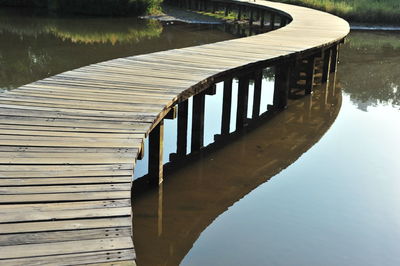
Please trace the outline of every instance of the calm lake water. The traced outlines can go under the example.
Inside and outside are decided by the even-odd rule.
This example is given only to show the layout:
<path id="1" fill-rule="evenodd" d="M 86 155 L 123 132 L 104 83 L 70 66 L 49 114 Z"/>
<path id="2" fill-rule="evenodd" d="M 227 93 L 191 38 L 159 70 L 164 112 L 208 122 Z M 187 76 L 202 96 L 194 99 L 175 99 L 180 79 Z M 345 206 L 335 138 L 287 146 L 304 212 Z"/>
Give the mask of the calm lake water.
<path id="1" fill-rule="evenodd" d="M 139 265 L 382 265 L 400 265 L 400 140 L 400 33 L 369 32 L 352 32 L 346 45 L 342 47 L 336 87 L 320 88 L 310 97 L 291 102 L 289 108 L 266 123 L 232 142 L 228 146 L 202 154 L 198 160 L 170 174 L 161 189 L 137 195 L 135 200 L 134 236 Z M 270 81 L 264 80 L 264 90 L 272 89 Z M 216 129 L 210 124 L 207 131 Z M 210 104 L 205 108 L 214 109 Z"/>
<path id="2" fill-rule="evenodd" d="M 223 147 L 207 149 L 198 159 L 172 172 L 159 189 L 135 192 L 134 207 L 134 238 L 139 265 L 396 265 L 400 265 L 400 145 L 400 33 L 381 33 L 353 32 L 341 50 L 340 65 L 335 86 L 321 87 L 310 97 L 290 102 L 290 107 L 269 121 L 233 140 Z M 9 10 L 0 10 L 0 89 L 10 89 L 73 68 L 113 58 L 223 40 L 233 37 L 212 26 L 186 25 L 165 25 L 133 19 L 59 18 L 45 17 L 26 13 L 21 15 Z M 217 132 L 221 90 L 219 85 L 216 96 L 207 96 L 206 117 L 206 143 L 210 143 Z M 263 83 L 263 112 L 271 99 L 273 80 L 266 78 Z M 173 151 L 173 134 L 167 131 L 166 148 Z M 171 130 L 175 124 L 172 120 L 168 126 Z"/>

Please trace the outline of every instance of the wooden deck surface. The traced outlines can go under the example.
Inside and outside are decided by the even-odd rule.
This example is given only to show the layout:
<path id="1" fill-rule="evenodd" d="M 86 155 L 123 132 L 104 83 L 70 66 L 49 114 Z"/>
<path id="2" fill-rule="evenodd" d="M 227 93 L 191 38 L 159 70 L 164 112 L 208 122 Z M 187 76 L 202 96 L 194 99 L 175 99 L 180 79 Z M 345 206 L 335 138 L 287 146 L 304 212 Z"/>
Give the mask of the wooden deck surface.
<path id="1" fill-rule="evenodd" d="M 253 6 L 265 5 L 289 14 L 294 19 L 290 24 L 278 30 L 250 37 L 193 47 L 118 59 L 87 66 L 26 85 L 14 90 L 0 94 L 0 265 L 63 265 L 97 263 L 109 263 L 125 265 L 134 264 L 135 254 L 131 237 L 131 181 L 136 159 L 140 151 L 144 138 L 170 107 L 205 88 L 204 84 L 211 84 L 222 75 L 252 64 L 272 61 L 301 54 L 311 49 L 327 46 L 344 38 L 349 32 L 348 23 L 332 15 L 309 9 L 277 3 L 257 0 L 257 2 L 243 2 Z"/>

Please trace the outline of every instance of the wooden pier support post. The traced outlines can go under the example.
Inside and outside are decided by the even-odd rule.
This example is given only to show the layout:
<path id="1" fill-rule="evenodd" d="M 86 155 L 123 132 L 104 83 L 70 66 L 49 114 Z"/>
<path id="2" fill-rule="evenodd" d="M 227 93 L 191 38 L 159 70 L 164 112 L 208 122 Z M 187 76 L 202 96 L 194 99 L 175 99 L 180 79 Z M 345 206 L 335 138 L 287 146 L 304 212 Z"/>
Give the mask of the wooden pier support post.
<path id="1" fill-rule="evenodd" d="M 186 100 L 183 102 L 179 103 L 178 107 L 178 111 L 177 132 L 177 149 L 176 153 L 178 157 L 183 157 L 186 155 L 187 151 L 187 141 L 188 119 L 188 101 Z"/>
<path id="2" fill-rule="evenodd" d="M 237 20 L 239 20 L 240 22 L 242 15 L 242 6 L 240 5 L 238 5 L 238 9 L 237 13 L 238 11 Z"/>
<path id="3" fill-rule="evenodd" d="M 260 28 L 263 28 L 264 26 L 264 25 L 265 21 L 264 23 L 265 17 L 265 11 L 263 10 L 261 10 L 260 17 Z"/>
<path id="4" fill-rule="evenodd" d="M 231 112 L 232 92 L 232 78 L 229 79 L 224 81 L 223 94 L 222 112 L 221 131 L 221 135 L 228 135 L 230 132 L 230 124 Z"/>
<path id="5" fill-rule="evenodd" d="M 259 70 L 254 73 L 254 89 L 253 102 L 252 119 L 256 119 L 259 118 L 260 112 L 261 99 L 262 79 L 262 70 Z"/>
<path id="6" fill-rule="evenodd" d="M 324 83 L 325 83 L 329 80 L 329 76 L 331 64 L 332 50 L 330 49 L 328 49 L 324 51 L 323 58 L 323 65 L 321 82 Z"/>
<path id="7" fill-rule="evenodd" d="M 283 63 L 275 66 L 275 80 L 274 87 L 273 104 L 273 108 L 277 110 L 285 109 L 287 105 L 290 81 L 290 77 L 293 70 L 294 63 L 292 62 L 285 62 Z"/>
<path id="8" fill-rule="evenodd" d="M 287 24 L 286 19 L 285 17 L 281 16 L 280 19 L 280 27 L 283 27 Z"/>
<path id="9" fill-rule="evenodd" d="M 163 120 L 149 133 L 149 152 L 148 171 L 149 181 L 151 185 L 160 185 L 163 181 L 163 147 L 164 125 Z"/>
<path id="10" fill-rule="evenodd" d="M 275 15 L 276 14 L 272 13 L 270 15 L 270 30 L 274 30 L 275 28 Z"/>
<path id="11" fill-rule="evenodd" d="M 254 18 L 254 11 L 251 7 L 250 9 L 249 24 L 250 28 L 253 24 Z"/>
<path id="12" fill-rule="evenodd" d="M 228 16 L 230 8 L 230 6 L 231 5 L 227 4 L 225 6 L 225 16 Z"/>
<path id="13" fill-rule="evenodd" d="M 204 91 L 193 96 L 193 102 L 192 121 L 192 125 L 191 148 L 191 152 L 197 151 L 201 149 L 203 147 L 204 141 L 204 123 L 205 101 L 205 93 Z"/>
<path id="14" fill-rule="evenodd" d="M 216 13 L 217 9 L 217 3 L 214 1 L 212 1 L 212 13 Z"/>
<path id="15" fill-rule="evenodd" d="M 332 53 L 331 60 L 330 73 L 335 73 L 337 69 L 338 58 L 339 54 L 339 43 L 331 48 Z"/>
<path id="16" fill-rule="evenodd" d="M 247 119 L 248 103 L 249 83 L 249 78 L 248 76 L 244 76 L 239 78 L 238 91 L 237 111 L 236 124 L 236 130 L 241 130 L 245 125 Z"/>

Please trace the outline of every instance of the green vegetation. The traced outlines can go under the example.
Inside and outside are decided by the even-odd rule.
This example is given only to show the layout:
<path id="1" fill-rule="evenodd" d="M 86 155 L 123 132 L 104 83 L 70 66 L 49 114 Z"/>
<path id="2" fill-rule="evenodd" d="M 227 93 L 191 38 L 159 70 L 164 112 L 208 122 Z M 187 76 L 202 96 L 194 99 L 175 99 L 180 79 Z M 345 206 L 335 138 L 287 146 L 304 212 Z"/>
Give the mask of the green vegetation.
<path id="1" fill-rule="evenodd" d="M 0 6 L 29 7 L 44 8 L 52 12 L 63 13 L 72 13 L 90 15 L 124 16 L 158 12 L 162 0 L 0 0 Z"/>
<path id="2" fill-rule="evenodd" d="M 281 2 L 301 5 L 318 9 L 332 13 L 344 18 L 352 22 L 371 23 L 400 24 L 400 0 L 275 0 Z"/>
<path id="3" fill-rule="evenodd" d="M 355 31 L 350 34 L 345 44 L 340 50 L 340 64 L 338 70 L 338 75 L 341 86 L 345 93 L 349 94 L 353 102 L 358 103 L 360 109 L 366 109 L 367 106 L 375 106 L 385 104 L 396 106 L 400 106 L 400 66 L 398 63 L 400 60 L 400 33 L 378 32 L 369 32 Z"/>
<path id="4" fill-rule="evenodd" d="M 217 10 L 215 13 L 208 11 L 195 11 L 198 13 L 208 16 L 213 17 L 218 19 L 227 20 L 235 20 L 237 17 L 237 12 L 231 11 L 227 14 L 229 15 L 225 15 L 225 11 L 221 10 Z"/>

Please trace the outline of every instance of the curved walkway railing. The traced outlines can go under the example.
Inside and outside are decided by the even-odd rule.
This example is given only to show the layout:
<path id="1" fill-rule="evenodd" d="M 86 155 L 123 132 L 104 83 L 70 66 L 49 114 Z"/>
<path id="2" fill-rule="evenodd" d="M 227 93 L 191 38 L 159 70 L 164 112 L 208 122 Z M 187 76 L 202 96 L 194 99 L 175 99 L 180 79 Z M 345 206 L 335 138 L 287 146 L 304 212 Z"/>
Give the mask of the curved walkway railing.
<path id="1" fill-rule="evenodd" d="M 143 156 L 143 140 L 149 135 L 149 173 L 152 183 L 159 184 L 162 180 L 163 119 L 174 118 L 177 110 L 178 120 L 177 158 L 186 154 L 188 121 L 188 98 L 193 97 L 193 113 L 191 139 L 191 152 L 200 149 L 203 144 L 205 94 L 212 94 L 215 83 L 224 81 L 223 112 L 221 134 L 229 134 L 232 86 L 232 78 L 239 79 L 236 128 L 240 130 L 247 122 L 249 80 L 254 80 L 253 119 L 258 118 L 259 114 L 262 69 L 268 67 L 275 69 L 275 82 L 273 110 L 285 109 L 288 96 L 295 94 L 310 94 L 318 71 L 323 82 L 336 70 L 338 45 L 350 31 L 347 22 L 329 14 L 305 8 L 265 1 L 250 2 L 242 1 L 216 1 L 238 10 L 238 17 L 247 12 L 249 24 L 274 27 L 276 17 L 283 17 L 279 21 L 282 26 L 291 20 L 289 24 L 278 30 L 245 38 L 198 46 L 112 60 L 84 67 L 29 84 L 0 95 L 0 265 L 77 264 L 112 262 L 133 263 L 135 257 L 131 235 L 131 209 L 130 200 L 132 176 L 136 159 Z M 265 12 L 271 13 L 270 24 L 265 22 Z"/>

